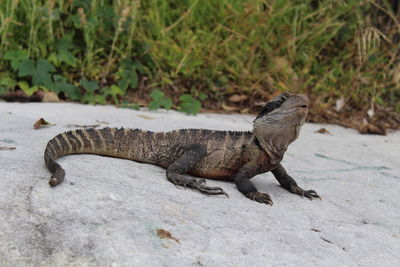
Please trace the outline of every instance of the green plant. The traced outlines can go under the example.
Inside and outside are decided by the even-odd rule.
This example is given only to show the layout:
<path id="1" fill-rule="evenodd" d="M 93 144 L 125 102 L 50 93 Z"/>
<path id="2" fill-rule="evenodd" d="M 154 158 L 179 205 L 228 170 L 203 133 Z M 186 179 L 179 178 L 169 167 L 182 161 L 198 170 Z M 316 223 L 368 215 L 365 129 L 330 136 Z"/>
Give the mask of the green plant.
<path id="1" fill-rule="evenodd" d="M 26 50 L 9 50 L 3 54 L 3 59 L 6 60 L 10 61 L 11 66 L 14 71 L 16 71 L 19 69 L 22 62 L 29 59 L 29 58 L 28 54 Z"/>
<path id="2" fill-rule="evenodd" d="M 118 77 L 118 85 L 120 89 L 124 92 L 129 88 L 134 89 L 136 89 L 138 85 L 138 77 L 137 72 L 141 72 L 142 73 L 144 72 L 143 67 L 140 63 L 141 62 L 135 62 L 130 59 L 125 59 L 121 61 L 120 66 L 117 73 Z"/>
<path id="3" fill-rule="evenodd" d="M 180 102 L 179 105 L 179 111 L 181 111 L 188 114 L 194 115 L 198 113 L 200 111 L 201 107 L 201 102 L 190 95 L 188 94 L 184 94 L 179 97 Z"/>
<path id="4" fill-rule="evenodd" d="M 44 59 L 40 59 L 36 61 L 29 59 L 24 59 L 20 64 L 18 70 L 18 77 L 24 77 L 28 76 L 32 77 L 32 84 L 35 86 L 43 86 L 50 89 L 53 85 L 51 74 L 56 71 L 55 67 L 48 61 Z"/>
<path id="5" fill-rule="evenodd" d="M 81 92 L 80 88 L 79 88 L 73 84 L 68 82 L 67 78 L 61 75 L 53 75 L 54 82 L 54 86 L 50 89 L 55 92 L 58 93 L 63 92 L 69 99 L 74 100 L 80 100 L 81 98 Z"/>
<path id="6" fill-rule="evenodd" d="M 115 104 L 119 104 L 119 97 L 121 97 L 123 96 L 123 92 L 119 87 L 115 85 L 111 85 L 111 87 L 106 89 L 109 89 L 106 92 L 107 95 L 111 96 Z"/>
<path id="7" fill-rule="evenodd" d="M 122 103 L 120 105 L 121 108 L 126 108 L 130 109 L 139 110 L 139 105 L 135 104 L 136 103 L 131 103 L 127 101 L 122 101 Z"/>
<path id="8" fill-rule="evenodd" d="M 252 94 L 266 98 L 276 91 L 302 91 L 328 101 L 341 96 L 358 108 L 367 106 L 373 102 L 395 107 L 400 104 L 398 74 L 400 68 L 398 48 L 399 22 L 389 0 L 327 0 L 313 1 L 291 0 L 270 1 L 260 0 L 186 0 L 178 1 L 166 0 L 130 1 L 88 0 L 62 0 L 56 1 L 2 0 L 0 4 L 0 65 L 2 90 L 13 90 L 20 87 L 17 83 L 24 82 L 23 86 L 28 92 L 39 86 L 64 94 L 69 99 L 87 102 L 119 102 L 129 90 L 159 88 L 170 95 L 181 95 L 187 93 L 189 88 L 194 88 L 214 99 L 220 100 L 231 93 Z M 98 87 L 93 93 L 78 82 L 84 77 L 91 81 L 98 81 Z"/>
<path id="9" fill-rule="evenodd" d="M 150 96 L 152 100 L 151 101 L 149 104 L 149 109 L 152 110 L 158 109 L 162 107 L 163 107 L 166 109 L 170 109 L 172 106 L 172 101 L 170 98 L 166 97 L 164 93 L 161 91 L 157 89 L 151 92 Z"/>

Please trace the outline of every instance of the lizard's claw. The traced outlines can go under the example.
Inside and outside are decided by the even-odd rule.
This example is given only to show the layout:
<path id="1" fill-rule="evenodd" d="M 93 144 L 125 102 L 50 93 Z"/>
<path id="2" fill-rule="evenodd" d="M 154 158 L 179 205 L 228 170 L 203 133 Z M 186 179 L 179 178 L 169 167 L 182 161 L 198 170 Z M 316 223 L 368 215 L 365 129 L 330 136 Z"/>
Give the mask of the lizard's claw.
<path id="1" fill-rule="evenodd" d="M 303 195 L 308 198 L 312 200 L 313 198 L 317 198 L 321 199 L 321 197 L 315 192 L 317 191 L 311 190 L 304 190 L 304 194 Z"/>
<path id="2" fill-rule="evenodd" d="M 294 186 L 294 187 L 290 189 L 290 192 L 300 195 L 302 197 L 304 196 L 311 200 L 315 198 L 319 198 L 321 201 L 321 197 L 317 194 L 317 192 L 313 190 L 304 190 L 298 186 Z"/>
<path id="3" fill-rule="evenodd" d="M 229 199 L 229 196 L 222 188 L 218 187 L 212 187 L 200 184 L 194 184 L 193 187 L 194 188 L 200 191 L 201 193 L 211 195 L 226 195 Z"/>
<path id="4" fill-rule="evenodd" d="M 177 186 L 181 186 L 185 188 L 191 188 L 196 189 L 202 193 L 204 194 L 211 195 L 225 195 L 229 197 L 228 195 L 222 188 L 218 187 L 214 187 L 206 186 L 205 183 L 206 183 L 205 179 L 201 179 L 195 180 L 197 179 L 186 178 L 181 175 L 175 175 L 169 175 L 168 180 Z"/>
<path id="5" fill-rule="evenodd" d="M 246 197 L 252 200 L 272 206 L 273 203 L 270 197 L 267 193 L 255 192 L 251 192 L 246 194 Z"/>

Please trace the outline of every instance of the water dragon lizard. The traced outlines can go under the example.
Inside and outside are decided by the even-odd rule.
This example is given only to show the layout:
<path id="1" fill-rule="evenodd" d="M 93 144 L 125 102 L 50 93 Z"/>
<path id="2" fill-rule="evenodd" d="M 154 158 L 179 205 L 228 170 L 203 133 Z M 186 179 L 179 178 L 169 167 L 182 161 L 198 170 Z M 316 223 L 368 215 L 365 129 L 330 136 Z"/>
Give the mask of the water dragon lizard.
<path id="1" fill-rule="evenodd" d="M 49 141 L 44 152 L 45 164 L 52 174 L 48 184 L 53 187 L 62 183 L 65 176 L 65 171 L 55 160 L 61 156 L 73 154 L 94 154 L 127 159 L 139 162 L 153 164 L 166 169 L 166 176 L 169 181 L 176 185 L 195 189 L 205 194 L 214 195 L 227 194 L 219 187 L 212 187 L 205 185 L 205 179 L 233 180 L 237 186 L 238 190 L 251 200 L 271 205 L 273 203 L 269 195 L 258 191 L 249 179 L 256 175 L 271 171 L 282 187 L 292 193 L 312 199 L 320 196 L 313 190 L 304 190 L 298 186 L 294 179 L 288 175 L 284 168 L 280 163 L 287 148 L 298 136 L 307 114 L 308 99 L 305 95 L 284 93 L 265 104 L 253 123 L 253 131 L 222 131 L 202 129 L 181 129 L 168 132 L 155 132 L 138 129 L 117 128 L 89 129 L 78 129 L 59 134 Z M 202 178 L 197 179 L 184 176 L 183 174 L 188 174 Z"/>

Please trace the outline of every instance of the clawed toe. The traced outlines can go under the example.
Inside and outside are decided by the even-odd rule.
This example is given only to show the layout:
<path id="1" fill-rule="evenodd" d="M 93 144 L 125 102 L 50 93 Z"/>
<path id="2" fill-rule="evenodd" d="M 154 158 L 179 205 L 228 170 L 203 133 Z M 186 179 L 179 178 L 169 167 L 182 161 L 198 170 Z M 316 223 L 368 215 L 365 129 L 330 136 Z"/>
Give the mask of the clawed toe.
<path id="1" fill-rule="evenodd" d="M 211 195 L 225 195 L 229 197 L 227 193 L 221 188 L 220 187 L 216 187 L 206 186 L 205 183 L 206 183 L 205 179 L 197 179 L 199 180 L 186 178 L 185 177 L 176 175 L 172 175 L 168 177 L 168 180 L 177 186 L 181 186 L 185 188 L 191 188 L 196 189 L 202 193 L 204 194 Z"/>
<path id="2" fill-rule="evenodd" d="M 302 197 L 304 196 L 311 200 L 315 198 L 317 198 L 321 199 L 321 198 L 317 193 L 316 191 L 312 190 L 304 190 L 296 185 L 297 186 L 291 187 L 289 191 L 295 194 L 297 194 L 301 196 Z"/>
<path id="3" fill-rule="evenodd" d="M 311 201 L 313 198 L 317 198 L 321 199 L 321 197 L 315 192 L 317 191 L 311 190 L 306 190 L 308 191 L 304 191 L 304 196 L 310 199 Z"/>
<path id="4" fill-rule="evenodd" d="M 218 187 L 213 187 L 202 185 L 195 185 L 194 188 L 198 189 L 201 193 L 211 195 L 222 195 L 222 194 L 227 196 L 228 198 L 229 196 L 222 188 Z"/>
<path id="5" fill-rule="evenodd" d="M 246 197 L 252 200 L 272 206 L 273 203 L 270 197 L 267 193 L 255 192 L 251 192 L 246 194 Z"/>

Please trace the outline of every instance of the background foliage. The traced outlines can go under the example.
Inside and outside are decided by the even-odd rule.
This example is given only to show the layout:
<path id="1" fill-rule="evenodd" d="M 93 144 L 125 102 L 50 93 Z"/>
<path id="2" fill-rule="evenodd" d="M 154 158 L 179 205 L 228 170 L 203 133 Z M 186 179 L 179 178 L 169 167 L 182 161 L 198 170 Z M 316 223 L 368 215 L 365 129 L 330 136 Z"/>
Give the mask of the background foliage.
<path id="1" fill-rule="evenodd" d="M 188 113 L 195 113 L 201 108 L 201 101 L 208 97 L 219 101 L 230 94 L 237 93 L 264 98 L 277 91 L 301 91 L 318 97 L 320 103 L 328 103 L 338 98 L 344 98 L 346 104 L 360 107 L 374 103 L 400 108 L 399 38 L 400 28 L 397 3 L 386 0 L 315 0 L 311 1 L 295 0 L 180 0 L 117 0 L 1 0 L 0 8 L 0 92 L 21 89 L 29 95 L 40 89 L 54 91 L 64 98 L 89 103 L 121 103 L 128 92 L 143 91 L 151 94 L 150 108 L 172 107 L 172 97 L 177 108 Z"/>

